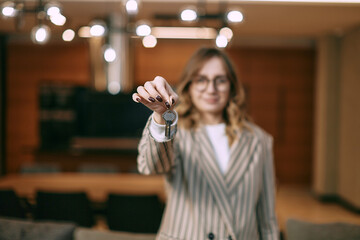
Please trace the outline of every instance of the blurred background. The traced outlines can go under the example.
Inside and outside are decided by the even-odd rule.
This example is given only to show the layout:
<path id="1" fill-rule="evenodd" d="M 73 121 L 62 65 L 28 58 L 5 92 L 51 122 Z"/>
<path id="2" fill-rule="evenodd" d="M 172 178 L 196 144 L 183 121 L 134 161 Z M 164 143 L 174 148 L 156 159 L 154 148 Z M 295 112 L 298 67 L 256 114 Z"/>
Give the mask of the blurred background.
<path id="1" fill-rule="evenodd" d="M 216 0 L 84 0 L 30 1 L 1 1 L 0 40 L 0 187 L 13 189 L 21 197 L 36 205 L 37 189 L 84 191 L 96 203 L 105 202 L 109 193 L 155 193 L 165 202 L 161 181 L 157 178 L 149 179 L 136 174 L 137 145 L 146 121 L 151 112 L 141 105 L 132 102 L 131 95 L 135 88 L 158 75 L 164 77 L 175 87 L 185 64 L 195 50 L 202 46 L 215 46 L 224 50 L 232 59 L 238 74 L 246 89 L 248 110 L 254 121 L 274 136 L 274 152 L 278 192 L 277 211 L 282 231 L 289 217 L 314 222 L 343 221 L 360 225 L 360 144 L 360 1 L 241 0 L 224 1 Z"/>

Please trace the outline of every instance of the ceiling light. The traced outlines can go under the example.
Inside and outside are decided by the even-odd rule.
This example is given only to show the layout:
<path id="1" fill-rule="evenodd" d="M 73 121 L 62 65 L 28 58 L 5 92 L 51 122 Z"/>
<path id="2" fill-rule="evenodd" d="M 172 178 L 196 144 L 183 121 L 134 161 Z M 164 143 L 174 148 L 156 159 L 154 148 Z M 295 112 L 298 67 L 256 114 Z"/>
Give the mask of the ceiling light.
<path id="1" fill-rule="evenodd" d="M 224 27 L 220 29 L 219 34 L 225 36 L 229 42 L 231 40 L 233 36 L 233 32 L 230 28 L 226 27 Z"/>
<path id="2" fill-rule="evenodd" d="M 195 21 L 197 18 L 197 13 L 195 9 L 191 8 L 186 8 L 188 9 L 183 10 L 180 15 L 182 21 L 186 21 L 190 22 L 191 21 Z"/>
<path id="3" fill-rule="evenodd" d="M 243 14 L 239 11 L 235 10 L 231 11 L 229 11 L 226 16 L 228 21 L 233 23 L 237 23 L 242 22 L 244 17 L 243 18 Z"/>
<path id="4" fill-rule="evenodd" d="M 148 24 L 142 23 L 144 24 L 139 24 L 136 28 L 136 34 L 139 36 L 146 36 L 151 34 L 151 28 Z"/>
<path id="5" fill-rule="evenodd" d="M 62 35 L 62 39 L 65 41 L 69 42 L 73 40 L 75 36 L 75 32 L 71 29 L 68 29 L 64 31 Z"/>
<path id="6" fill-rule="evenodd" d="M 45 5 L 45 10 L 47 15 L 50 16 L 54 16 L 60 14 L 61 14 L 61 8 L 59 4 L 55 2 L 50 2 Z"/>
<path id="7" fill-rule="evenodd" d="M 153 48 L 157 45 L 157 41 L 156 37 L 155 37 L 152 35 L 147 35 L 149 36 L 145 36 L 142 41 L 144 47 L 147 48 Z"/>
<path id="8" fill-rule="evenodd" d="M 106 62 L 113 62 L 115 61 L 117 56 L 116 51 L 111 47 L 109 46 L 105 49 L 104 54 L 104 58 Z"/>
<path id="9" fill-rule="evenodd" d="M 90 27 L 88 26 L 85 26 L 81 27 L 78 31 L 78 33 L 79 37 L 84 38 L 90 38 L 91 36 L 90 31 Z"/>
<path id="10" fill-rule="evenodd" d="M 90 25 L 90 32 L 91 36 L 97 37 L 104 36 L 106 32 L 106 25 L 104 21 L 100 20 L 94 20 Z"/>
<path id="11" fill-rule="evenodd" d="M 113 95 L 115 95 L 119 93 L 121 89 L 120 83 L 116 81 L 111 81 L 110 83 L 109 81 L 107 88 L 108 88 L 108 92 Z"/>
<path id="12" fill-rule="evenodd" d="M 56 2 L 49 2 L 46 0 L 35 0 L 36 4 L 30 4 L 27 7 L 26 3 L 32 1 L 16 0 L 2 2 L 1 7 L 1 14 L 5 17 L 16 17 L 15 22 L 17 30 L 21 28 L 25 25 L 24 22 L 28 18 L 23 15 L 30 14 L 34 15 L 38 24 L 38 25 L 32 28 L 30 37 L 34 43 L 43 44 L 49 40 L 50 36 L 50 29 L 47 25 L 43 25 L 44 21 L 50 20 L 54 24 L 59 26 L 63 26 L 66 21 L 66 17 L 61 14 L 62 10 L 60 4 Z"/>
<path id="13" fill-rule="evenodd" d="M 9 2 L 5 2 L 1 5 L 2 11 L 1 11 L 3 16 L 6 17 L 15 17 L 17 15 L 17 11 L 15 7 L 15 3 L 13 2 L 7 1 Z"/>
<path id="14" fill-rule="evenodd" d="M 135 0 L 127 0 L 126 3 L 125 7 L 127 12 L 129 15 L 133 15 L 138 13 L 138 2 Z"/>
<path id="15" fill-rule="evenodd" d="M 40 24 L 32 29 L 31 34 L 31 38 L 33 42 L 39 44 L 43 44 L 47 43 L 50 38 L 50 29 L 48 26 Z"/>
<path id="16" fill-rule="evenodd" d="M 306 3 L 337 3 L 341 4 L 356 3 L 360 3 L 360 0 L 251 0 L 254 2 L 285 2 Z"/>
<path id="17" fill-rule="evenodd" d="M 225 48 L 227 46 L 228 42 L 227 38 L 226 37 L 222 35 L 218 35 L 216 38 L 216 43 L 217 47 L 221 48 Z"/>
<path id="18" fill-rule="evenodd" d="M 217 31 L 213 28 L 201 27 L 153 27 L 152 30 L 152 35 L 153 35 L 158 39 L 215 39 L 217 35 Z"/>
<path id="19" fill-rule="evenodd" d="M 63 26 L 66 22 L 66 17 L 59 13 L 55 15 L 51 15 L 50 17 L 50 21 L 54 24 L 58 26 Z"/>

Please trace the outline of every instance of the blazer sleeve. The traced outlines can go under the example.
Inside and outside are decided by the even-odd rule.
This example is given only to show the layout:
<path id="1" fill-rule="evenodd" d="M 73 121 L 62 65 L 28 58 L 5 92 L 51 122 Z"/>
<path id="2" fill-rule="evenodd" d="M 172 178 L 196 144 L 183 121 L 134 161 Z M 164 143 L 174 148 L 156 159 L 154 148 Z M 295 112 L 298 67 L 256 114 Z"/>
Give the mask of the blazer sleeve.
<path id="1" fill-rule="evenodd" d="M 257 215 L 258 225 L 260 236 L 262 240 L 279 240 L 279 231 L 276 217 L 275 208 L 275 178 L 273 156 L 273 140 L 271 136 L 265 134 L 264 143 L 263 141 L 264 147 L 262 152 L 263 162 L 263 169 L 262 188 L 256 211 Z"/>
<path id="2" fill-rule="evenodd" d="M 151 115 L 145 127 L 140 141 L 138 147 L 137 167 L 139 172 L 146 175 L 155 174 L 169 173 L 172 169 L 174 165 L 174 153 L 173 149 L 174 143 L 174 139 L 170 139 L 169 141 L 161 142 L 157 142 L 151 135 L 149 127 L 151 119 Z"/>

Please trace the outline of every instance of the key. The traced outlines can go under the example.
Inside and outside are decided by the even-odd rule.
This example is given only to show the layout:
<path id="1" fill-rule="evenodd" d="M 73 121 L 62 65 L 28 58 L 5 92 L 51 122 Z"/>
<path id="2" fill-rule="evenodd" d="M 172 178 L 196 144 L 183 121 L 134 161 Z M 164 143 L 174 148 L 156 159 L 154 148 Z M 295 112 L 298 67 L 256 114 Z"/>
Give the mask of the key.
<path id="1" fill-rule="evenodd" d="M 170 139 L 171 128 L 171 124 L 173 123 L 176 118 L 176 116 L 174 112 L 170 110 L 168 110 L 163 113 L 162 117 L 165 121 L 166 126 L 165 127 L 165 137 L 168 139 Z"/>

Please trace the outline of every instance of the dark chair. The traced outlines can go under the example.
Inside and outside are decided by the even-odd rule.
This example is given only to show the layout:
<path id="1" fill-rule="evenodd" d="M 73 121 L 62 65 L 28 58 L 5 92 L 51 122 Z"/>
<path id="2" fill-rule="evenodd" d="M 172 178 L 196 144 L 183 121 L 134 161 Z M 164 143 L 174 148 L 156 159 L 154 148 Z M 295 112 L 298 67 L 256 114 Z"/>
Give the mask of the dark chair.
<path id="1" fill-rule="evenodd" d="M 0 216 L 6 217 L 21 218 L 26 218 L 27 212 L 26 208 L 21 200 L 14 191 L 15 190 L 7 189 L 1 189 L 0 192 Z"/>
<path id="2" fill-rule="evenodd" d="M 86 193 L 82 192 L 52 192 L 38 191 L 36 198 L 36 204 L 35 219 L 40 220 L 66 221 L 73 222 L 79 225 L 79 226 L 90 227 L 94 224 L 94 218 L 90 203 Z"/>
<path id="3" fill-rule="evenodd" d="M 136 195 L 109 194 L 107 204 L 107 222 L 109 229 L 119 231 L 133 232 L 138 233 L 156 233 L 158 230 L 161 222 L 164 206 L 156 195 L 140 195 L 142 196 Z"/>
<path id="4" fill-rule="evenodd" d="M 315 223 L 307 222 L 295 219 L 289 219 L 286 223 L 286 239 L 289 240 L 360 240 L 360 225 L 351 224 L 342 222 L 324 223 Z"/>

